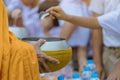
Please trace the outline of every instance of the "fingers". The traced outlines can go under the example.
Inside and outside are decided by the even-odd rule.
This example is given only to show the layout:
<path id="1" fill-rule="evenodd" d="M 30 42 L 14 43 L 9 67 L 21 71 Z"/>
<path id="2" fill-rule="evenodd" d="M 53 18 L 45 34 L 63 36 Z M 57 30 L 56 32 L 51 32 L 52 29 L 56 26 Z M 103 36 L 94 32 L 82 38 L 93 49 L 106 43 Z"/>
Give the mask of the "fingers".
<path id="1" fill-rule="evenodd" d="M 113 77 L 108 77 L 107 80 L 114 80 Z"/>
<path id="2" fill-rule="evenodd" d="M 104 71 L 101 75 L 101 80 L 106 80 L 106 75 Z"/>
<path id="3" fill-rule="evenodd" d="M 37 54 L 38 56 L 38 58 L 42 58 L 48 61 L 56 64 L 60 64 L 59 60 L 56 59 L 49 56 L 42 52 L 43 53 Z"/>
<path id="4" fill-rule="evenodd" d="M 48 61 L 56 64 L 57 64 L 61 63 L 56 59 L 46 55 L 44 52 L 41 56 L 41 54 L 38 54 L 38 56 L 43 58 Z"/>
<path id="5" fill-rule="evenodd" d="M 35 45 L 39 47 L 43 45 L 43 44 L 47 41 L 43 39 L 39 39 L 36 43 Z"/>
<path id="6" fill-rule="evenodd" d="M 103 73 L 100 77 L 101 80 L 104 80 L 104 76 L 105 77 Z"/>
<path id="7" fill-rule="evenodd" d="M 33 44 L 36 50 L 37 54 L 40 54 L 41 53 L 40 46 L 44 44 L 46 41 L 47 40 L 41 39 L 39 40 L 34 44 Z"/>
<path id="8" fill-rule="evenodd" d="M 56 64 L 59 64 L 60 62 L 58 60 L 46 55 L 47 54 L 41 54 L 43 55 L 39 54 L 38 53 L 38 58 L 41 65 L 39 65 L 40 67 L 42 64 L 43 67 L 40 68 L 43 69 L 44 71 L 44 69 L 48 72 L 50 72 L 50 70 L 45 61 L 46 60 Z"/>
<path id="9" fill-rule="evenodd" d="M 58 11 L 60 7 L 58 6 L 54 6 L 56 7 L 52 7 L 45 11 L 49 12 L 52 11 L 58 12 L 56 11 Z"/>
<path id="10" fill-rule="evenodd" d="M 39 67 L 39 72 L 42 73 L 44 72 L 44 70 L 42 66 L 42 65 L 38 59 Z"/>
<path id="11" fill-rule="evenodd" d="M 110 74 L 107 79 L 108 80 L 120 80 L 120 74 Z"/>
<path id="12" fill-rule="evenodd" d="M 53 11 L 50 12 L 50 13 L 53 19 L 60 17 L 59 16 L 59 14 L 57 12 Z"/>
<path id="13" fill-rule="evenodd" d="M 48 66 L 45 62 L 44 59 L 40 58 L 39 57 L 39 61 L 41 65 L 38 66 L 40 66 L 42 71 L 45 70 L 48 72 L 50 72 L 51 71 Z"/>
<path id="14" fill-rule="evenodd" d="M 55 19 L 57 18 L 52 15 L 49 16 L 53 19 Z"/>
<path id="15" fill-rule="evenodd" d="M 107 79 L 108 80 L 116 80 L 115 76 L 117 75 L 113 74 L 112 75 L 110 74 Z"/>
<path id="16" fill-rule="evenodd" d="M 55 7 L 52 7 L 47 10 L 47 12 L 51 13 L 50 14 L 50 17 L 52 17 L 52 19 L 58 18 L 56 19 L 60 18 L 61 13 L 62 11 L 60 7 L 58 6 Z"/>

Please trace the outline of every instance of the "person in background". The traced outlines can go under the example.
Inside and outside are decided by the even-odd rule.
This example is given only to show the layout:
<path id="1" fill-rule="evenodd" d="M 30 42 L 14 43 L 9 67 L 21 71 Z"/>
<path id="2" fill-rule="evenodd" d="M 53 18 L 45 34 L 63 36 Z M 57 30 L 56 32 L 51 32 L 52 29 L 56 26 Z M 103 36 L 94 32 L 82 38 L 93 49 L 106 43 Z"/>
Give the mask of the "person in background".
<path id="1" fill-rule="evenodd" d="M 83 71 L 83 67 L 86 65 L 87 59 L 88 48 L 88 44 L 90 40 L 90 29 L 79 27 L 77 27 L 77 25 L 71 23 L 66 21 L 60 21 L 60 26 L 62 26 L 62 31 L 61 29 L 60 37 L 65 38 L 72 47 L 77 47 L 77 52 L 76 50 L 78 65 L 78 69 L 80 73 Z M 82 1 L 84 0 L 62 0 L 59 6 L 65 11 L 65 13 L 77 16 L 91 16 L 91 15 L 86 4 Z M 75 63 L 76 62 L 72 63 L 75 64 Z M 73 59 L 75 62 L 74 58 Z M 76 57 L 75 58 L 76 60 Z"/>
<path id="2" fill-rule="evenodd" d="M 40 22 L 43 28 L 43 31 L 45 35 L 45 37 L 59 37 L 59 35 L 61 28 L 59 25 L 59 23 L 57 19 L 54 20 L 49 17 L 49 15 L 43 19 L 40 18 Z M 42 15 L 41 12 L 44 12 L 51 7 L 59 5 L 59 1 L 57 0 L 46 0 L 40 4 L 39 7 L 38 14 L 39 12 L 40 16 Z"/>
<path id="3" fill-rule="evenodd" d="M 27 30 L 29 34 L 28 38 L 29 37 L 43 37 L 44 35 L 42 31 L 41 24 L 40 26 L 39 20 L 39 16 L 37 12 L 38 10 L 38 4 L 42 1 L 38 0 L 29 0 L 31 1 L 27 0 L 12 0 L 7 7 L 8 12 L 9 16 L 10 14 L 15 21 L 18 21 L 16 20 L 21 18 L 23 23 L 23 27 L 24 25 Z"/>
<path id="4" fill-rule="evenodd" d="M 61 28 L 63 28 L 59 25 L 59 21 L 56 19 L 52 20 L 54 19 L 51 19 L 51 17 L 49 15 L 47 16 L 43 19 L 40 19 L 40 23 L 42 24 L 43 30 L 46 37 L 60 37 L 59 34 L 60 36 Z M 72 63 L 70 62 L 69 64 L 60 70 L 57 71 L 53 73 L 53 75 L 58 76 L 63 75 L 67 78 L 70 78 L 72 74 L 73 70 Z M 43 11 L 45 11 L 51 7 L 55 6 L 59 4 L 59 1 L 57 0 L 47 0 L 45 1 L 39 5 L 39 9 L 38 13 L 42 14 L 40 13 Z"/>
<path id="5" fill-rule="evenodd" d="M 93 58 L 95 62 L 96 66 L 96 70 L 98 73 L 101 79 L 102 80 L 104 80 L 106 75 L 106 73 L 103 67 L 102 59 L 103 47 L 103 41 L 102 28 L 98 28 L 100 29 L 95 29 L 91 30 L 91 36 L 92 42 L 92 46 Z M 96 0 L 95 2 L 95 0 L 91 0 L 89 7 L 89 8 L 92 12 L 94 17 L 97 17 L 101 15 L 102 14 L 99 14 L 93 11 L 91 8 L 95 8 L 96 7 L 101 8 L 99 6 L 101 5 L 102 8 L 102 5 L 100 1 L 100 0 Z M 96 4 L 97 1 L 97 6 Z M 101 0 L 102 1 L 104 0 Z M 98 10 L 99 12 L 99 9 Z"/>
<path id="6" fill-rule="evenodd" d="M 70 15 L 67 14 L 63 12 L 63 10 L 59 7 L 53 7 L 49 9 L 48 8 L 48 12 L 50 12 L 51 16 L 54 20 L 54 18 L 65 20 L 77 25 L 80 25 L 87 28 L 96 29 L 102 28 L 103 35 L 104 37 L 103 42 L 104 40 L 104 47 L 105 45 L 103 52 L 104 50 L 103 55 L 103 59 L 104 61 L 105 60 L 105 62 L 103 61 L 104 66 L 105 68 L 106 66 L 105 71 L 106 71 L 108 76 L 107 75 L 107 80 L 119 80 L 120 78 L 120 69 L 119 71 L 120 63 L 120 34 L 119 30 L 120 32 L 120 26 L 119 28 L 120 22 L 119 24 L 120 18 L 120 12 L 119 7 L 120 9 L 120 4 L 118 4 L 116 8 L 115 8 L 111 11 L 110 12 L 103 15 L 99 17 L 81 17 Z M 111 41 L 112 40 L 116 40 L 114 41 L 110 44 L 109 45 L 108 47 L 107 42 L 109 42 L 109 40 Z M 105 32 L 110 36 L 107 38 L 105 35 L 106 35 Z M 106 50 L 110 51 L 108 52 L 110 53 L 106 53 Z M 111 35 L 112 39 L 109 39 L 108 38 L 110 38 Z M 115 2 L 118 3 L 119 3 L 119 1 Z M 105 38 L 106 38 L 108 39 L 106 41 Z M 106 59 L 108 60 L 106 60 L 104 59 Z M 105 80 L 104 78 L 103 80 Z M 117 44 L 114 44 L 115 43 Z M 106 55 L 108 56 L 105 56 Z"/>
<path id="7" fill-rule="evenodd" d="M 108 50 L 104 49 L 103 57 L 104 57 L 103 61 L 105 65 L 104 64 L 104 68 L 103 67 L 102 61 L 100 56 L 103 56 L 101 55 L 102 53 L 102 49 L 101 51 L 102 47 L 102 44 L 103 46 L 102 41 L 102 29 L 98 29 L 96 30 L 92 30 L 93 40 L 93 48 L 96 49 L 92 51 L 94 51 L 94 56 L 95 62 L 97 66 L 97 70 L 101 77 L 104 77 L 105 73 L 105 72 L 104 70 L 105 67 L 106 68 L 105 70 L 107 70 L 106 72 L 107 74 L 110 73 L 108 69 L 111 69 L 107 67 L 109 66 L 110 67 L 111 63 L 110 65 L 110 61 L 109 58 L 105 58 L 105 57 L 110 55 L 109 52 L 110 54 L 109 50 L 110 52 L 109 48 Z M 114 0 L 96 0 L 98 1 L 94 0 L 91 0 L 90 10 L 94 13 L 95 17 L 108 13 L 117 9 L 118 9 L 118 8 L 120 4 L 120 0 L 112 1 Z M 116 43 L 112 44 L 110 44 L 114 42 L 114 40 L 112 40 L 112 36 L 107 36 L 111 33 L 105 33 L 107 32 L 103 30 L 103 36 L 104 34 L 103 38 L 104 46 L 107 47 L 112 46 L 116 46 Z M 98 4 L 96 6 L 96 3 L 100 3 Z M 114 49 L 113 52 L 115 52 Z M 108 62 L 109 59 L 109 64 Z"/>
<path id="8" fill-rule="evenodd" d="M 3 0 L 0 0 L 0 18 L 1 16 L 0 21 L 0 80 L 42 80 L 40 76 L 39 75 L 38 61 L 36 53 L 38 53 L 38 58 L 41 59 L 46 59 L 55 63 L 58 62 L 57 60 L 45 55 L 44 53 L 39 50 L 41 49 L 37 49 L 45 42 L 44 40 L 40 40 L 33 45 L 26 43 L 16 38 L 12 33 L 8 31 L 8 21 L 7 12 L 5 6 L 3 2 Z M 36 48 L 36 52 L 35 50 Z"/>

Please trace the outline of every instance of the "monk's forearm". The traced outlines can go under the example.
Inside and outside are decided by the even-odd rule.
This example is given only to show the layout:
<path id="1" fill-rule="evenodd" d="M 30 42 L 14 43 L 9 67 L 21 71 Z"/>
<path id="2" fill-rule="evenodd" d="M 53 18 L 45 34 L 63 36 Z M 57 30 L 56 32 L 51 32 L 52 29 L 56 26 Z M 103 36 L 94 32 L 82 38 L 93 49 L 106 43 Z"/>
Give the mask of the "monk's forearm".
<path id="1" fill-rule="evenodd" d="M 88 28 L 95 29 L 101 28 L 98 22 L 97 18 L 93 17 L 81 17 L 69 15 L 66 15 L 66 18 L 64 20 L 68 21 L 74 24 Z"/>

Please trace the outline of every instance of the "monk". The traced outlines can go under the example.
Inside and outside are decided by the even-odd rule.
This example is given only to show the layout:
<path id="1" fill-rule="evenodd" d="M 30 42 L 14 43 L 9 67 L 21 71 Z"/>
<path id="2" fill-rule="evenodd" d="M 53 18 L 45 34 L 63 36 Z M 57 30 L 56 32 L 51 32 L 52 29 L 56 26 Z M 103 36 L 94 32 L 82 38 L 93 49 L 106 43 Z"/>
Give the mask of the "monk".
<path id="1" fill-rule="evenodd" d="M 38 60 L 36 55 L 36 51 L 37 51 L 39 57 L 39 58 L 43 58 L 57 63 L 57 60 L 54 59 L 50 57 L 43 54 L 38 48 L 43 42 L 44 44 L 44 41 L 43 40 L 39 40 L 36 44 L 34 44 L 35 47 L 33 47 L 33 45 L 26 43 L 21 41 L 15 37 L 12 33 L 8 31 L 8 19 L 6 10 L 4 5 L 3 0 L 0 0 L 0 80 L 41 80 L 40 76 L 39 75 Z M 37 50 L 35 51 L 36 48 Z"/>

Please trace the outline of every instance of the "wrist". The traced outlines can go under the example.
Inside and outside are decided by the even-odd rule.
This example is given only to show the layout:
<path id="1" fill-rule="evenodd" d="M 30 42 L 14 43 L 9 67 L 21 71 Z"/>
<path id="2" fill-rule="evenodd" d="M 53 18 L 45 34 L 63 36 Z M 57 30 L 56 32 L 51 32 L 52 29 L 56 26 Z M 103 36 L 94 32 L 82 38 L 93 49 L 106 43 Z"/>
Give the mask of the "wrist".
<path id="1" fill-rule="evenodd" d="M 68 21 L 70 20 L 70 15 L 65 14 L 64 18 L 62 19 Z"/>

